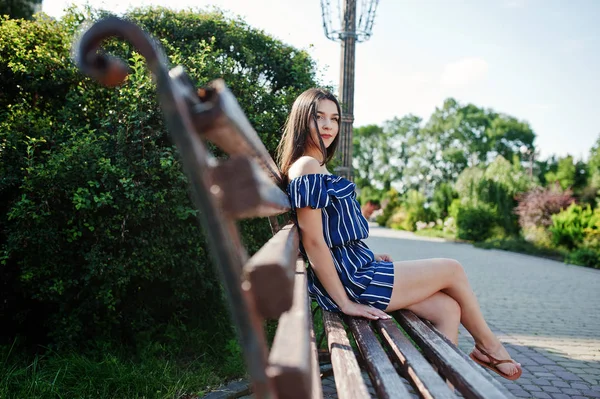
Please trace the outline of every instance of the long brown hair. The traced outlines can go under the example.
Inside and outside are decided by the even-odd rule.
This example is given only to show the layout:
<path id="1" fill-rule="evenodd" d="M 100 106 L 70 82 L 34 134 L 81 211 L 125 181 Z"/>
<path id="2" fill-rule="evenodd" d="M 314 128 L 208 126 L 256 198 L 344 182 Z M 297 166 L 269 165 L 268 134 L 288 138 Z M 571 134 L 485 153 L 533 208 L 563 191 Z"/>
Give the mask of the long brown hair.
<path id="1" fill-rule="evenodd" d="M 341 109 L 338 101 L 335 96 L 328 91 L 320 88 L 311 88 L 299 95 L 293 104 L 291 111 L 287 119 L 281 140 L 277 148 L 277 160 L 284 178 L 287 181 L 288 172 L 292 164 L 303 155 L 307 146 L 313 146 L 320 149 L 323 156 L 323 165 L 328 162 L 333 158 L 339 142 L 340 130 L 329 147 L 330 148 L 326 148 L 320 135 L 317 120 L 317 107 L 320 100 L 331 100 L 336 104 L 337 110 L 341 121 Z M 314 121 L 318 134 L 318 143 L 316 143 L 310 133 L 310 123 Z"/>

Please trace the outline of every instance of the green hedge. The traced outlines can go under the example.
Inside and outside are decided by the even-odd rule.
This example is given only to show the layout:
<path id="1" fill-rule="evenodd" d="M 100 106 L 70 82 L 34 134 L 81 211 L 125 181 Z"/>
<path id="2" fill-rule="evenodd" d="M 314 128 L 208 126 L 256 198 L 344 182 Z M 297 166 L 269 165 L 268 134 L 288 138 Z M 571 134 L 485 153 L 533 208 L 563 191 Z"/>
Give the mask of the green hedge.
<path id="1" fill-rule="evenodd" d="M 110 40 L 105 45 L 113 53 L 127 60 L 133 72 L 125 85 L 117 89 L 105 89 L 78 72 L 70 60 L 70 45 L 86 18 L 97 19 L 103 12 L 81 13 L 72 9 L 62 20 L 0 20 L 0 258 L 0 321 L 5 342 L 17 335 L 25 335 L 31 343 L 76 345 L 88 339 L 130 342 L 140 332 L 154 331 L 162 324 L 172 322 L 191 323 L 206 329 L 210 337 L 223 341 L 229 328 L 229 319 L 188 191 L 187 181 L 176 152 L 168 137 L 156 99 L 155 87 L 140 55 L 125 43 Z M 126 16 L 149 31 L 161 41 L 173 65 L 183 64 L 199 85 L 223 76 L 270 151 L 274 151 L 291 102 L 302 90 L 315 85 L 314 64 L 308 55 L 222 14 L 184 11 L 176 12 L 161 8 L 134 10 Z M 248 221 L 240 229 L 251 253 L 270 235 L 266 221 Z"/>

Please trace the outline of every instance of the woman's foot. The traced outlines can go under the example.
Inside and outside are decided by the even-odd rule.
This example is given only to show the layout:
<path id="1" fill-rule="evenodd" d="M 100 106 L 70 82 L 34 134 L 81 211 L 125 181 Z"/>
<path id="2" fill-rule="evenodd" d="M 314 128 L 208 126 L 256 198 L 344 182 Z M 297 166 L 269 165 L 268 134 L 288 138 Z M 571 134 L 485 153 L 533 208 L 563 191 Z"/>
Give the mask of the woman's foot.
<path id="1" fill-rule="evenodd" d="M 499 341 L 497 345 L 494 349 L 487 349 L 480 345 L 476 345 L 471 354 L 470 357 L 479 364 L 489 369 L 510 380 L 516 380 L 521 376 L 522 372 L 521 365 L 513 360 Z"/>

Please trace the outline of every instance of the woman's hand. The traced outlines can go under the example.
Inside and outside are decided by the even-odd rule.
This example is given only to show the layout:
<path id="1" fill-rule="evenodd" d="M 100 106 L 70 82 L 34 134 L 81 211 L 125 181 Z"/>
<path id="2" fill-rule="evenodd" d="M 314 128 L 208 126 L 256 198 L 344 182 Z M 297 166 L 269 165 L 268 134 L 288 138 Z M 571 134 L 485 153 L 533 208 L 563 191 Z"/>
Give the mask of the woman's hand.
<path id="1" fill-rule="evenodd" d="M 375 261 L 381 261 L 392 262 L 392 258 L 389 255 L 385 254 L 375 254 Z"/>
<path id="2" fill-rule="evenodd" d="M 373 320 L 382 319 L 388 319 L 392 318 L 388 314 L 381 310 L 371 306 L 367 305 L 360 304 L 352 301 L 348 301 L 347 305 L 341 308 L 342 312 L 350 316 L 357 316 L 362 317 Z"/>

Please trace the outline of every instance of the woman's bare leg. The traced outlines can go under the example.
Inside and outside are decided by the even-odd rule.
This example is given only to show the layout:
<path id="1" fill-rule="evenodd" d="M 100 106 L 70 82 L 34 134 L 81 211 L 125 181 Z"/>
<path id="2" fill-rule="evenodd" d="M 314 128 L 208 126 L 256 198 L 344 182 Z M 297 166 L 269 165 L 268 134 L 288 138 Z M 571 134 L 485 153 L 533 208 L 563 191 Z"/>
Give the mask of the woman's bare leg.
<path id="1" fill-rule="evenodd" d="M 442 292 L 438 292 L 424 300 L 406 308 L 412 311 L 418 316 L 431 322 L 436 328 L 456 345 L 458 344 L 458 332 L 461 316 L 461 310 L 459 305 L 456 301 L 446 294 Z"/>
<path id="2" fill-rule="evenodd" d="M 492 332 L 484 319 L 476 298 L 471 288 L 466 275 L 461 265 L 456 260 L 439 258 L 413 261 L 394 262 L 395 269 L 394 286 L 391 299 L 386 312 L 404 309 L 423 301 L 440 291 L 448 295 L 458 303 L 461 309 L 461 322 L 472 335 L 476 343 L 497 359 L 511 359 L 509 354 Z M 512 375 L 518 371 L 517 367 L 513 364 L 500 364 L 498 368 L 505 374 Z M 475 356 L 484 361 L 488 361 L 487 357 L 475 350 Z"/>

